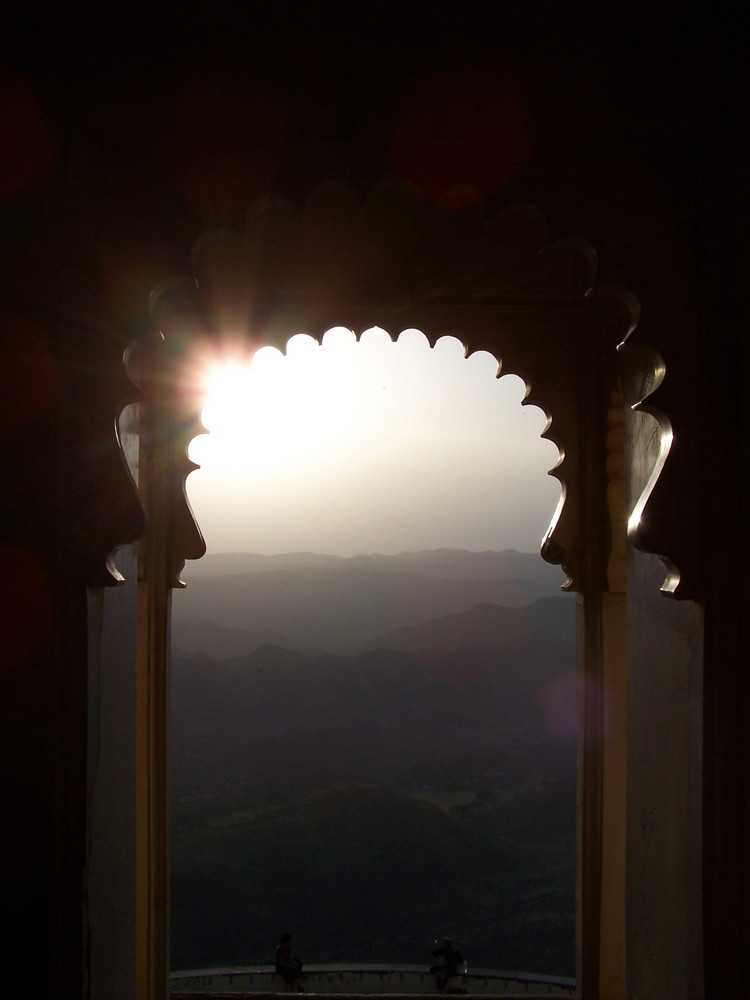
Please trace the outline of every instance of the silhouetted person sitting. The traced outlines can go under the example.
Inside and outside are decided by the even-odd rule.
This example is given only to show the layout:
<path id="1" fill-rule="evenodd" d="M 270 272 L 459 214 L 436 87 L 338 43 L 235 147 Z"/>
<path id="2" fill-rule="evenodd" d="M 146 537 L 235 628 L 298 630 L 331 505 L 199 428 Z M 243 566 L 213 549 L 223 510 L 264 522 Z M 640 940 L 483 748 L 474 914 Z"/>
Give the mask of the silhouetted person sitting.
<path id="1" fill-rule="evenodd" d="M 457 974 L 458 968 L 463 962 L 463 958 L 460 952 L 454 948 L 450 938 L 444 938 L 442 946 L 434 948 L 432 952 L 433 957 L 442 958 L 442 962 L 431 967 L 430 972 L 436 975 L 436 987 L 439 992 L 443 992 L 448 985 L 449 980 Z"/>
<path id="2" fill-rule="evenodd" d="M 302 972 L 302 962 L 292 954 L 291 945 L 291 933 L 282 933 L 280 937 L 278 946 L 275 955 L 275 970 L 283 979 L 289 992 L 296 983 L 297 985 Z"/>

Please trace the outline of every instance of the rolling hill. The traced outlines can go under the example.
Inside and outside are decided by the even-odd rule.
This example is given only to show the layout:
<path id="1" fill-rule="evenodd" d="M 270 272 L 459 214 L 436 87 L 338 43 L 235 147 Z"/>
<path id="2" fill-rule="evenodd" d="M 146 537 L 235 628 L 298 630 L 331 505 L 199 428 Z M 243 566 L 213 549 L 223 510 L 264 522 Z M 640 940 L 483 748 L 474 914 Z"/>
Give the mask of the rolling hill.
<path id="1" fill-rule="evenodd" d="M 430 942 L 446 933 L 454 934 L 472 964 L 573 974 L 573 843 L 569 833 L 574 819 L 575 786 L 561 783 L 546 792 L 545 805 L 558 819 L 553 828 L 547 815 L 534 815 L 532 794 L 507 806 L 447 811 L 378 785 L 344 784 L 330 786 L 275 808 L 242 810 L 235 801 L 210 811 L 200 802 L 198 818 L 189 815 L 194 803 L 178 806 L 172 841 L 172 955 L 175 968 L 269 963 L 279 928 L 294 928 L 295 940 L 305 960 L 321 962 L 429 961 Z"/>
<path id="2" fill-rule="evenodd" d="M 517 553 L 438 552 L 342 559 L 306 553 L 275 557 L 240 554 L 212 557 L 175 600 L 170 723 L 173 968 L 268 962 L 279 930 L 291 928 L 306 961 L 428 961 L 433 938 L 452 932 L 473 964 L 572 975 L 574 962 L 575 812 L 575 672 L 574 599 L 559 592 L 560 574 L 537 558 Z"/>

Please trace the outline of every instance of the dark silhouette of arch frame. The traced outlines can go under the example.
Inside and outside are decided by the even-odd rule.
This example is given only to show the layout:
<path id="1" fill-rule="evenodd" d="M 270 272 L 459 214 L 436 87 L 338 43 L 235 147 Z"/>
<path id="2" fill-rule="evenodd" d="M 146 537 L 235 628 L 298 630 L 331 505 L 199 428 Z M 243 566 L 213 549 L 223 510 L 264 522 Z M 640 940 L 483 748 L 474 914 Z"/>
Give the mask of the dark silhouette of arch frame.
<path id="1" fill-rule="evenodd" d="M 631 294 L 619 288 L 595 289 L 596 254 L 588 244 L 572 240 L 549 244 L 540 212 L 528 205 L 516 206 L 488 220 L 478 199 L 465 196 L 435 208 L 403 185 L 384 180 L 362 202 L 348 187 L 325 184 L 312 193 L 303 212 L 278 199 L 261 200 L 249 209 L 245 234 L 215 231 L 195 242 L 192 279 L 160 284 L 151 296 L 154 333 L 132 344 L 126 359 L 128 373 L 142 393 L 139 489 L 149 525 L 140 554 L 138 676 L 144 692 L 138 737 L 142 750 L 138 781 L 138 947 L 144 996 L 159 996 L 167 975 L 167 893 L 165 698 L 171 594 L 186 559 L 200 558 L 205 548 L 185 496 L 185 479 L 194 466 L 187 457 L 187 444 L 200 431 L 195 369 L 204 353 L 284 345 L 295 332 L 320 337 L 331 326 L 349 325 L 357 334 L 376 324 L 395 336 L 406 327 L 423 330 L 432 344 L 446 333 L 461 338 L 468 350 L 492 352 L 505 373 L 520 375 L 528 389 L 527 399 L 544 410 L 550 420 L 545 435 L 558 445 L 562 503 L 541 548 L 544 559 L 564 567 L 568 588 L 578 595 L 579 639 L 578 981 L 582 996 L 598 996 L 601 983 L 624 981 L 625 971 L 625 736 L 621 722 L 605 713 L 603 691 L 622 690 L 626 676 L 625 646 L 627 530 L 622 422 L 625 391 L 636 406 L 657 386 L 663 373 L 657 356 L 644 348 L 628 352 L 626 342 L 637 322 L 638 304 Z M 690 575 L 678 576 L 671 553 L 663 589 L 690 597 Z M 654 537 L 643 540 L 645 494 L 639 521 L 630 525 L 630 541 L 653 550 Z"/>

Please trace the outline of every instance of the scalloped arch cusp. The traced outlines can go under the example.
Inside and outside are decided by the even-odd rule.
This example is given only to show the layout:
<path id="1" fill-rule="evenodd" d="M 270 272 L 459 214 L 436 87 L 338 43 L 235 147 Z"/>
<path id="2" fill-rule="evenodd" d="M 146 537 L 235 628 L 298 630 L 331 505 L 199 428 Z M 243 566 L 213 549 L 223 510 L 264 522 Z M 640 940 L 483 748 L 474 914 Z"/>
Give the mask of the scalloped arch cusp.
<path id="1" fill-rule="evenodd" d="M 186 586 L 181 579 L 181 573 L 187 560 L 197 560 L 206 553 L 206 544 L 187 496 L 186 482 L 189 474 L 199 466 L 188 457 L 188 446 L 193 439 L 205 430 L 200 422 L 199 415 L 178 403 L 173 410 L 173 419 L 170 423 L 174 430 L 174 438 L 170 445 L 171 452 L 170 471 L 170 546 L 168 567 L 168 585 L 174 589 Z"/>

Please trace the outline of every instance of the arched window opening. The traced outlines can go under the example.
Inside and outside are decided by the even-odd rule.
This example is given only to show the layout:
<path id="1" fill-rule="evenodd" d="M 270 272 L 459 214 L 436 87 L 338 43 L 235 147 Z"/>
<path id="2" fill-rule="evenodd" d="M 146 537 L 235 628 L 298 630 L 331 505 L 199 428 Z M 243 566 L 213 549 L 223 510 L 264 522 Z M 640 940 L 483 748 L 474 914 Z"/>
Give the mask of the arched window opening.
<path id="1" fill-rule="evenodd" d="M 244 537 L 269 550 L 297 551 L 318 532 L 317 548 L 335 547 L 338 555 L 435 547 L 437 519 L 442 542 L 479 551 L 489 545 L 538 552 L 560 497 L 560 483 L 548 473 L 560 460 L 557 446 L 543 437 L 549 420 L 536 405 L 522 405 L 527 389 L 519 377 L 499 372 L 498 360 L 484 350 L 466 357 L 466 349 L 456 337 L 441 337 L 432 349 L 420 330 L 404 330 L 394 342 L 385 330 L 372 327 L 359 337 L 341 326 L 327 331 L 320 342 L 304 334 L 290 338 L 284 355 L 273 347 L 262 348 L 248 365 L 223 358 L 205 371 L 210 390 L 201 420 L 209 433 L 194 437 L 188 452 L 198 466 L 188 480 L 188 493 L 202 531 L 212 551 L 229 551 Z M 534 491 L 524 484 L 534 476 Z M 200 565 L 187 563 L 188 572 Z"/>
<path id="2" fill-rule="evenodd" d="M 293 337 L 284 356 L 270 347 L 259 352 L 250 371 L 237 365 L 215 373 L 222 385 L 203 413 L 209 433 L 193 439 L 189 455 L 201 467 L 188 478 L 188 494 L 209 546 L 206 560 L 186 566 L 187 589 L 173 598 L 172 831 L 172 968 L 267 964 L 276 933 L 291 926 L 308 962 L 427 963 L 434 936 L 453 935 L 472 968 L 517 969 L 565 977 L 575 975 L 575 669 L 574 600 L 559 591 L 565 577 L 537 555 L 561 494 L 558 482 L 545 474 L 558 462 L 558 448 L 543 437 L 548 419 L 536 406 L 521 406 L 527 389 L 515 375 L 498 379 L 498 361 L 485 351 L 467 357 L 461 341 L 444 336 L 431 348 L 422 332 L 407 329 L 394 341 L 378 327 L 361 335 L 336 327 L 321 339 Z"/>
<path id="3" fill-rule="evenodd" d="M 547 244 L 542 217 L 532 206 L 514 206 L 487 223 L 474 211 L 460 218 L 413 203 L 413 194 L 387 183 L 376 187 L 361 206 L 345 196 L 343 209 L 351 224 L 343 237 L 339 227 L 342 190 L 334 185 L 310 199 L 301 216 L 279 199 L 263 200 L 249 214 L 246 236 L 217 231 L 196 242 L 193 254 L 194 280 L 160 285 L 151 294 L 155 331 L 129 351 L 128 374 L 141 391 L 139 489 L 148 519 L 148 534 L 139 554 L 136 743 L 136 970 L 145 996 L 161 996 L 168 970 L 166 903 L 166 756 L 165 705 L 170 611 L 185 560 L 199 560 L 206 548 L 185 498 L 185 480 L 195 464 L 187 457 L 188 444 L 199 434 L 200 390 L 195 378 L 202 349 L 225 351 L 227 336 L 249 354 L 266 345 L 284 345 L 292 333 L 304 328 L 319 337 L 338 316 L 362 331 L 378 321 L 388 328 L 430 330 L 433 338 L 459 330 L 472 352 L 488 352 L 530 387 L 527 399 L 555 418 L 546 432 L 561 456 L 553 475 L 562 483 L 560 502 L 542 546 L 545 559 L 565 570 L 565 589 L 575 593 L 578 643 L 577 696 L 578 742 L 577 986 L 582 995 L 624 995 L 626 906 L 625 885 L 626 717 L 610 708 L 625 689 L 623 541 L 628 512 L 624 510 L 618 350 L 635 324 L 637 302 L 617 288 L 593 289 L 597 254 L 577 239 Z M 320 254 L 335 234 L 345 240 L 334 260 Z"/>

